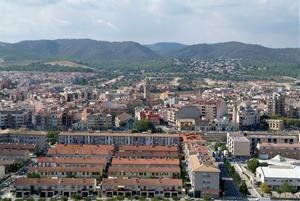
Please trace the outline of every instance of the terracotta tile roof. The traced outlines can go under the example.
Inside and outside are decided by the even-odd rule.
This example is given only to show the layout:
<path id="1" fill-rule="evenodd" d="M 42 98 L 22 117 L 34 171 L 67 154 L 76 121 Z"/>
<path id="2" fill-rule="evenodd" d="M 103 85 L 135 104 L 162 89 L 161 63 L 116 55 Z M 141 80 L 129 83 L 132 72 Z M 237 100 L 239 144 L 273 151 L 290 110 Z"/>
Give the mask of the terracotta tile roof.
<path id="1" fill-rule="evenodd" d="M 123 172 L 155 172 L 153 173 L 165 172 L 180 173 L 180 169 L 179 167 L 165 168 L 160 168 L 162 167 L 156 168 L 147 168 L 143 167 L 139 168 L 131 167 L 124 167 L 120 168 L 116 167 L 111 167 L 108 169 L 108 173 Z"/>
<path id="2" fill-rule="evenodd" d="M 165 179 L 167 178 L 161 179 L 132 179 L 114 178 L 105 178 L 103 181 L 103 186 L 144 186 L 182 186 L 182 180 L 180 179 Z"/>
<path id="3" fill-rule="evenodd" d="M 33 172 L 37 171 L 40 172 L 54 172 L 52 171 L 59 172 L 86 172 L 90 173 L 99 172 L 102 170 L 102 166 L 97 166 L 99 167 L 34 167 L 30 168 L 30 171 Z"/>
<path id="4" fill-rule="evenodd" d="M 107 159 L 101 158 L 102 159 L 94 158 L 72 158 L 54 157 L 39 157 L 38 159 L 37 157 L 37 162 L 40 163 L 44 163 L 46 162 L 51 163 L 68 164 L 94 164 L 105 165 L 107 163 Z"/>
<path id="5" fill-rule="evenodd" d="M 154 151 L 158 152 L 163 151 L 174 152 L 178 152 L 178 148 L 175 146 L 134 146 L 126 145 L 122 145 L 119 147 L 119 151 L 123 150 L 126 151 Z"/>
<path id="6" fill-rule="evenodd" d="M 58 149 L 93 149 L 110 150 L 114 150 L 114 146 L 112 145 L 96 145 L 84 144 L 80 145 L 74 144 L 57 144 L 56 147 Z"/>
<path id="7" fill-rule="evenodd" d="M 267 147 L 282 148 L 300 148 L 300 143 L 289 144 L 287 143 L 275 143 L 277 144 L 273 143 L 259 143 L 257 146 L 261 148 L 263 147 Z"/>
<path id="8" fill-rule="evenodd" d="M 37 145 L 31 144 L 14 143 L 0 143 L 0 148 L 5 149 L 11 149 L 26 150 L 33 150 L 37 149 Z"/>
<path id="9" fill-rule="evenodd" d="M 164 159 L 158 158 L 148 159 L 136 158 L 132 159 L 128 158 L 113 158 L 112 163 L 112 165 L 178 165 L 180 164 L 179 159 Z"/>
<path id="10" fill-rule="evenodd" d="M 109 145 L 72 145 L 68 144 L 68 145 L 59 144 L 54 148 L 49 149 L 48 151 L 48 155 L 110 155 L 113 153 L 114 147 L 115 146 Z"/>
<path id="11" fill-rule="evenodd" d="M 172 157 L 170 158 L 175 158 L 179 156 L 179 153 L 177 152 L 167 152 L 157 151 L 159 152 L 153 151 L 140 151 L 142 152 L 134 151 L 120 151 L 115 154 L 116 157 L 132 157 L 130 158 L 137 157 L 141 158 L 146 157 L 150 157 L 157 158 L 155 157 L 165 158 Z"/>
<path id="12" fill-rule="evenodd" d="M 201 163 L 198 158 L 197 155 L 190 155 L 188 160 L 191 165 L 191 167 L 192 171 L 201 172 L 215 172 L 217 173 L 221 171 L 219 169 L 214 167 L 210 165 L 204 164 L 206 163 Z"/>
<path id="13" fill-rule="evenodd" d="M 78 186 L 78 185 L 82 186 L 86 186 L 87 185 L 91 186 L 95 185 L 96 181 L 95 179 L 90 179 L 72 178 L 18 178 L 15 180 L 15 184 L 16 186 L 21 185 L 36 185 L 34 186 L 43 185 L 61 185 L 59 186 L 68 185 L 73 185 Z"/>

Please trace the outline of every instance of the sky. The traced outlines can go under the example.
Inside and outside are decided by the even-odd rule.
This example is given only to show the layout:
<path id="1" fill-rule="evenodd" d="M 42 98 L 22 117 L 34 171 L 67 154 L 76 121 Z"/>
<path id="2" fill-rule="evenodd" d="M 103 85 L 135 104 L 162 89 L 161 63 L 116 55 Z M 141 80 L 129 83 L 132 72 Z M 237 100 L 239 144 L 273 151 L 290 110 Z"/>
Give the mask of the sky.
<path id="1" fill-rule="evenodd" d="M 299 47 L 300 27 L 300 0 L 0 0 L 0 41 L 7 42 L 17 42 L 23 40 L 52 39 L 65 38 L 86 38 L 109 41 L 134 41 L 144 44 L 149 44 L 157 42 L 179 42 L 187 44 L 208 43 L 235 41 L 258 44 L 270 47 Z"/>

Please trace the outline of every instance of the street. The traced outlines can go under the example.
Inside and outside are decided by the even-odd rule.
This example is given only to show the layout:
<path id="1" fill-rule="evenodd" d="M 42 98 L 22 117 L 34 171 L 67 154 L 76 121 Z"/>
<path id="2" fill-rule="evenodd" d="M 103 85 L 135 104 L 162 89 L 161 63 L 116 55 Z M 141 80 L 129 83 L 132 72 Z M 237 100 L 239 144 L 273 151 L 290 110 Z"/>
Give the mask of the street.
<path id="1" fill-rule="evenodd" d="M 220 164 L 219 166 L 221 171 L 220 176 L 221 174 L 221 178 L 228 178 L 225 181 L 225 185 L 224 192 L 225 190 L 225 195 L 231 197 L 242 197 L 242 195 L 239 191 L 239 189 L 236 185 L 233 179 L 231 177 L 230 179 L 229 173 L 227 169 L 224 165 L 225 164 Z"/>

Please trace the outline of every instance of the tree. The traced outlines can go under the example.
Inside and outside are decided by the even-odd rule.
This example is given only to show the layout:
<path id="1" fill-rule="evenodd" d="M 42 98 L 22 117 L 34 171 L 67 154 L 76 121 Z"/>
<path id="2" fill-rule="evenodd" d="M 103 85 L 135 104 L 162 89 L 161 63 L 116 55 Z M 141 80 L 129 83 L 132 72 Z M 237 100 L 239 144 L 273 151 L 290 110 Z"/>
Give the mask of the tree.
<path id="1" fill-rule="evenodd" d="M 29 173 L 28 172 L 26 176 L 28 177 L 26 178 L 41 178 L 40 174 L 35 172 L 30 172 Z"/>
<path id="2" fill-rule="evenodd" d="M 245 181 L 242 181 L 241 186 L 240 184 L 239 190 L 243 195 L 247 195 L 248 193 L 248 189 Z"/>
<path id="3" fill-rule="evenodd" d="M 60 199 L 63 201 L 68 201 L 68 197 L 66 196 L 64 196 Z"/>
<path id="4" fill-rule="evenodd" d="M 271 189 L 269 185 L 265 182 L 264 182 L 260 185 L 260 190 L 261 188 L 262 192 L 267 194 L 271 193 Z"/>
<path id="5" fill-rule="evenodd" d="M 204 194 L 203 199 L 205 201 L 209 201 L 213 200 L 211 196 L 207 194 Z"/>
<path id="6" fill-rule="evenodd" d="M 75 200 L 81 200 L 82 198 L 82 196 L 78 194 L 74 194 L 73 196 L 72 194 L 72 198 Z"/>
<path id="7" fill-rule="evenodd" d="M 255 158 L 253 158 L 249 160 L 247 164 L 248 169 L 252 171 L 254 174 L 256 170 L 256 169 L 259 165 L 259 161 Z"/>
<path id="8" fill-rule="evenodd" d="M 149 120 L 145 119 L 141 119 L 141 120 L 136 121 L 134 125 L 134 130 L 138 131 L 139 132 L 144 132 L 150 130 L 153 132 L 155 131 L 155 127 L 154 126 Z"/>
<path id="9" fill-rule="evenodd" d="M 57 143 L 58 139 L 58 136 L 59 132 L 55 131 L 49 131 L 47 137 L 48 137 L 48 141 L 51 145 L 55 145 L 53 144 Z"/>
<path id="10" fill-rule="evenodd" d="M 181 199 L 178 197 L 173 197 L 173 200 L 175 201 L 179 201 Z"/>
<path id="11" fill-rule="evenodd" d="M 66 175 L 67 178 L 74 178 L 77 177 L 73 174 L 75 173 L 69 172 L 67 172 Z"/>
<path id="12" fill-rule="evenodd" d="M 277 192 L 280 194 L 283 193 L 292 192 L 294 188 L 295 187 L 291 186 L 291 184 L 287 182 L 284 182 L 279 188 Z"/>

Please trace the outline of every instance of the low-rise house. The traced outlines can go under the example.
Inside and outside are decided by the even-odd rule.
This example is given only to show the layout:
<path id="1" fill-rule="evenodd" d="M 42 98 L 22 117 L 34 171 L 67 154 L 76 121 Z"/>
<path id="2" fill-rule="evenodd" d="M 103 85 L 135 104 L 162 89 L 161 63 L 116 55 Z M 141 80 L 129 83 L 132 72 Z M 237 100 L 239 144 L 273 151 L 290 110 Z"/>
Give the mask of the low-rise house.
<path id="1" fill-rule="evenodd" d="M 175 146 L 137 146 L 125 145 L 121 145 L 115 155 L 116 157 L 125 158 L 178 158 L 179 156 L 178 148 Z"/>
<path id="2" fill-rule="evenodd" d="M 28 150 L 24 150 L 8 149 L 4 149 L 0 148 L 0 159 L 3 160 L 11 160 L 22 161 L 26 161 L 30 159 L 30 152 Z"/>
<path id="3" fill-rule="evenodd" d="M 107 158 L 105 159 L 111 158 L 114 152 L 114 146 L 110 145 L 94 145 L 84 144 L 80 145 L 66 144 L 59 144 L 54 148 L 50 148 L 48 151 L 47 155 L 50 156 L 75 158 L 73 157 L 84 158 Z"/>
<path id="4" fill-rule="evenodd" d="M 182 188 L 182 179 L 131 179 L 111 178 L 103 179 L 101 191 L 101 195 L 105 197 L 111 197 L 116 195 L 129 197 L 132 196 L 159 197 L 180 197 L 183 195 Z"/>
<path id="5" fill-rule="evenodd" d="M 180 163 L 179 159 L 169 159 L 155 158 L 151 159 L 135 158 L 132 159 L 128 158 L 113 158 L 111 163 L 111 167 L 120 167 L 118 168 L 127 167 L 149 167 L 147 168 L 154 167 L 160 168 L 171 167 L 179 167 Z"/>
<path id="6" fill-rule="evenodd" d="M 284 122 L 283 120 L 275 119 L 267 119 L 266 121 L 268 125 L 268 127 L 270 130 L 281 131 L 283 130 L 284 126 Z"/>
<path id="7" fill-rule="evenodd" d="M 135 145 L 142 146 L 140 145 L 155 146 L 160 146 L 158 145 L 167 146 L 175 146 L 179 144 L 180 139 L 178 134 L 153 133 L 143 133 L 142 135 L 139 133 L 126 133 L 118 132 L 120 133 L 104 132 L 99 133 L 81 132 L 60 132 L 58 142 L 61 144 L 88 144 L 109 145 L 113 145 L 117 146 L 124 145 Z"/>
<path id="8" fill-rule="evenodd" d="M 0 142 L 18 143 L 29 144 L 35 144 L 38 148 L 40 150 L 44 150 L 46 149 L 48 145 L 47 140 L 47 132 L 42 131 L 38 131 L 30 130 L 25 128 L 21 128 L 17 130 L 5 129 L 7 130 L 0 130 Z"/>
<path id="9" fill-rule="evenodd" d="M 261 156 L 266 156 L 262 158 L 272 158 L 279 154 L 284 157 L 300 160 L 300 143 L 291 144 L 281 143 L 260 143 L 258 144 L 257 145 L 257 153 Z"/>
<path id="10" fill-rule="evenodd" d="M 50 198 L 54 196 L 69 196 L 77 194 L 81 195 L 82 197 L 86 197 L 93 194 L 96 190 L 96 179 L 92 179 L 70 178 L 17 178 L 14 183 L 14 191 L 17 198 L 22 198 L 28 196 L 36 195 L 40 197 L 46 197 Z"/>
<path id="11" fill-rule="evenodd" d="M 133 128 L 134 120 L 132 116 L 127 113 L 123 113 L 121 114 L 116 116 L 115 119 L 115 126 L 118 128 L 128 129 L 132 129 Z"/>
<path id="12" fill-rule="evenodd" d="M 46 167 L 33 167 L 29 169 L 31 170 L 29 171 L 38 173 L 43 177 L 54 177 L 63 178 L 67 177 L 86 178 L 100 178 L 102 175 L 103 168 L 102 166 L 90 167 L 69 167 L 53 166 L 50 166 Z"/>
<path id="13" fill-rule="evenodd" d="M 180 167 L 110 167 L 108 170 L 108 175 L 111 179 L 111 177 L 124 178 L 179 178 L 180 176 Z"/>

